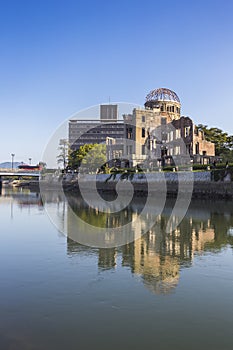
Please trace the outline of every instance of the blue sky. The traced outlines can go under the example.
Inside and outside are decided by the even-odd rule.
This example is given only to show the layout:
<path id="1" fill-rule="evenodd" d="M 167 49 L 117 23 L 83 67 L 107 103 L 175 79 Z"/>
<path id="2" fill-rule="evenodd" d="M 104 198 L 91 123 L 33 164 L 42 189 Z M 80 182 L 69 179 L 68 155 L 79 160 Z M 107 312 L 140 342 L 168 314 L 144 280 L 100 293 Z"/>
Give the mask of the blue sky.
<path id="1" fill-rule="evenodd" d="M 233 1 L 229 0 L 162 1 L 152 0 L 120 0 L 116 1 L 104 0 L 93 1 L 49 0 L 0 0 L 0 128 L 1 132 L 0 145 L 0 161 L 11 161 L 10 153 L 16 153 L 15 160 L 28 162 L 30 156 L 34 164 L 41 159 L 43 150 L 54 131 L 62 122 L 80 110 L 96 104 L 108 102 L 109 96 L 112 102 L 129 102 L 143 105 L 147 92 L 158 87 L 166 87 L 175 91 L 181 99 L 182 107 L 182 114 L 190 116 L 196 124 L 200 123 L 218 127 L 233 135 L 232 101 L 233 89 Z"/>

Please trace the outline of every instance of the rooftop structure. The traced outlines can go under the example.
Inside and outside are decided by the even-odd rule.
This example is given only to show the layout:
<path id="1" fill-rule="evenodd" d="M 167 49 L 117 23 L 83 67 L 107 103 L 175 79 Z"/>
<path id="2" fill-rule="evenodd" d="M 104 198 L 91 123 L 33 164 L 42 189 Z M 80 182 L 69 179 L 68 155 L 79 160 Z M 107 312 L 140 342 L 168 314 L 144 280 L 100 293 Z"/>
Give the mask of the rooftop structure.
<path id="1" fill-rule="evenodd" d="M 107 104 L 103 105 L 100 105 L 100 121 L 103 122 L 116 122 L 118 118 L 118 105 L 116 104 Z"/>
<path id="2" fill-rule="evenodd" d="M 173 91 L 166 88 L 161 88 L 153 90 L 146 96 L 146 101 L 144 105 L 146 109 L 155 110 L 160 111 L 161 115 L 168 117 L 168 121 L 170 121 L 170 122 L 175 119 L 179 119 L 180 117 L 180 111 L 181 105 L 180 100 L 176 93 Z"/>
<path id="3" fill-rule="evenodd" d="M 146 97 L 146 103 L 154 101 L 154 102 L 161 101 L 172 101 L 180 103 L 180 99 L 179 98 L 175 92 L 169 89 L 165 88 L 157 88 L 159 89 L 152 90 Z"/>

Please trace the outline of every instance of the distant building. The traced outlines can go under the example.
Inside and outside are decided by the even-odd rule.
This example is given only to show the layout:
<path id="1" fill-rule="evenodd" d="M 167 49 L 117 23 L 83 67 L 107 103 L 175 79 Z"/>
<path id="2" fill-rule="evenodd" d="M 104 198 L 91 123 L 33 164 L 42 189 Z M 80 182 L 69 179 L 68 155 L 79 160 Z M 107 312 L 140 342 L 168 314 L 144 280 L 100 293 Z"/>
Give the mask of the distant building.
<path id="1" fill-rule="evenodd" d="M 71 146 L 71 149 L 76 150 L 81 146 L 85 144 L 105 143 L 107 137 L 110 137 L 116 139 L 124 137 L 124 124 L 123 120 L 118 120 L 118 106 L 115 104 L 110 104 L 106 105 L 100 105 L 100 120 L 93 119 L 95 120 L 87 119 L 83 120 L 75 119 L 71 119 L 69 122 L 69 142 Z"/>
<path id="2" fill-rule="evenodd" d="M 106 143 L 106 138 L 109 137 L 116 139 L 124 137 L 124 121 L 111 122 L 105 123 L 101 121 L 91 120 L 69 120 L 69 141 L 72 150 L 77 150 L 81 146 L 85 144 L 95 144 Z"/>

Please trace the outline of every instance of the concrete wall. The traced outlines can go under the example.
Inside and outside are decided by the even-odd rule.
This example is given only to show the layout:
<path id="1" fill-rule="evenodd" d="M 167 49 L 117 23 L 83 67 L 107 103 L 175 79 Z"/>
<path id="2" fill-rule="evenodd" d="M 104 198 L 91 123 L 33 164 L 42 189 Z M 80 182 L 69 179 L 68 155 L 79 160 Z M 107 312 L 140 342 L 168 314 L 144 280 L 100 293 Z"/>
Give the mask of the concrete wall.
<path id="1" fill-rule="evenodd" d="M 210 171 L 196 172 L 187 172 L 163 172 L 147 173 L 143 174 L 139 173 L 135 174 L 132 180 L 133 183 L 142 183 L 146 181 L 156 182 L 160 182 L 165 180 L 168 182 L 175 182 L 179 181 L 188 182 L 192 181 L 197 182 L 206 182 L 211 181 L 211 175 Z M 109 182 L 117 182 L 120 178 L 121 174 L 117 174 L 115 178 L 109 174 L 102 174 L 94 175 L 89 174 L 80 177 L 81 180 L 86 181 L 93 181 L 96 179 L 97 182 L 101 182 L 105 183 L 106 179 Z"/>
<path id="2" fill-rule="evenodd" d="M 161 185 L 166 181 L 166 192 L 168 197 L 176 197 L 179 192 L 183 196 L 189 193 L 191 188 L 193 198 L 226 199 L 233 199 L 233 182 L 215 182 L 211 181 L 211 172 L 204 171 L 202 172 L 196 172 L 160 173 L 135 174 L 132 182 L 136 196 L 148 196 L 148 182 L 151 183 L 149 196 L 159 197 L 161 191 L 162 195 L 165 188 Z M 112 175 L 111 179 L 109 174 L 99 174 L 97 175 L 85 175 L 79 179 L 83 184 L 82 188 L 90 192 L 90 182 L 96 182 L 97 189 L 104 192 L 111 192 L 116 190 L 116 184 L 120 177 L 118 173 L 115 178 Z M 64 184 L 65 189 L 72 191 L 78 190 L 79 186 L 77 182 L 73 183 L 68 182 L 67 184 Z M 123 191 L 126 196 L 128 193 L 128 181 L 122 181 L 120 191 Z M 179 181 L 183 185 L 179 187 Z"/>
<path id="3" fill-rule="evenodd" d="M 193 134 L 193 154 L 196 154 L 196 144 L 199 143 L 199 153 L 197 154 L 203 155 L 203 151 L 204 152 L 209 156 L 215 156 L 215 144 L 204 139 L 204 136 L 202 132 L 198 132 L 198 135 Z"/>

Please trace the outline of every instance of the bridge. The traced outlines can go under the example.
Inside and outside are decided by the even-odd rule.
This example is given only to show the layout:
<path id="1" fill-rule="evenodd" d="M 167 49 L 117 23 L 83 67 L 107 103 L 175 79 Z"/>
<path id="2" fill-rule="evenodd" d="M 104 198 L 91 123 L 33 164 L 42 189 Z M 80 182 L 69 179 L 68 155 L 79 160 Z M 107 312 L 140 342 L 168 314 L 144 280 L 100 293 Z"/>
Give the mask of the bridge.
<path id="1" fill-rule="evenodd" d="M 40 177 L 40 172 L 38 171 L 29 171 L 11 170 L 1 170 L 0 173 L 0 178 L 5 177 Z"/>

